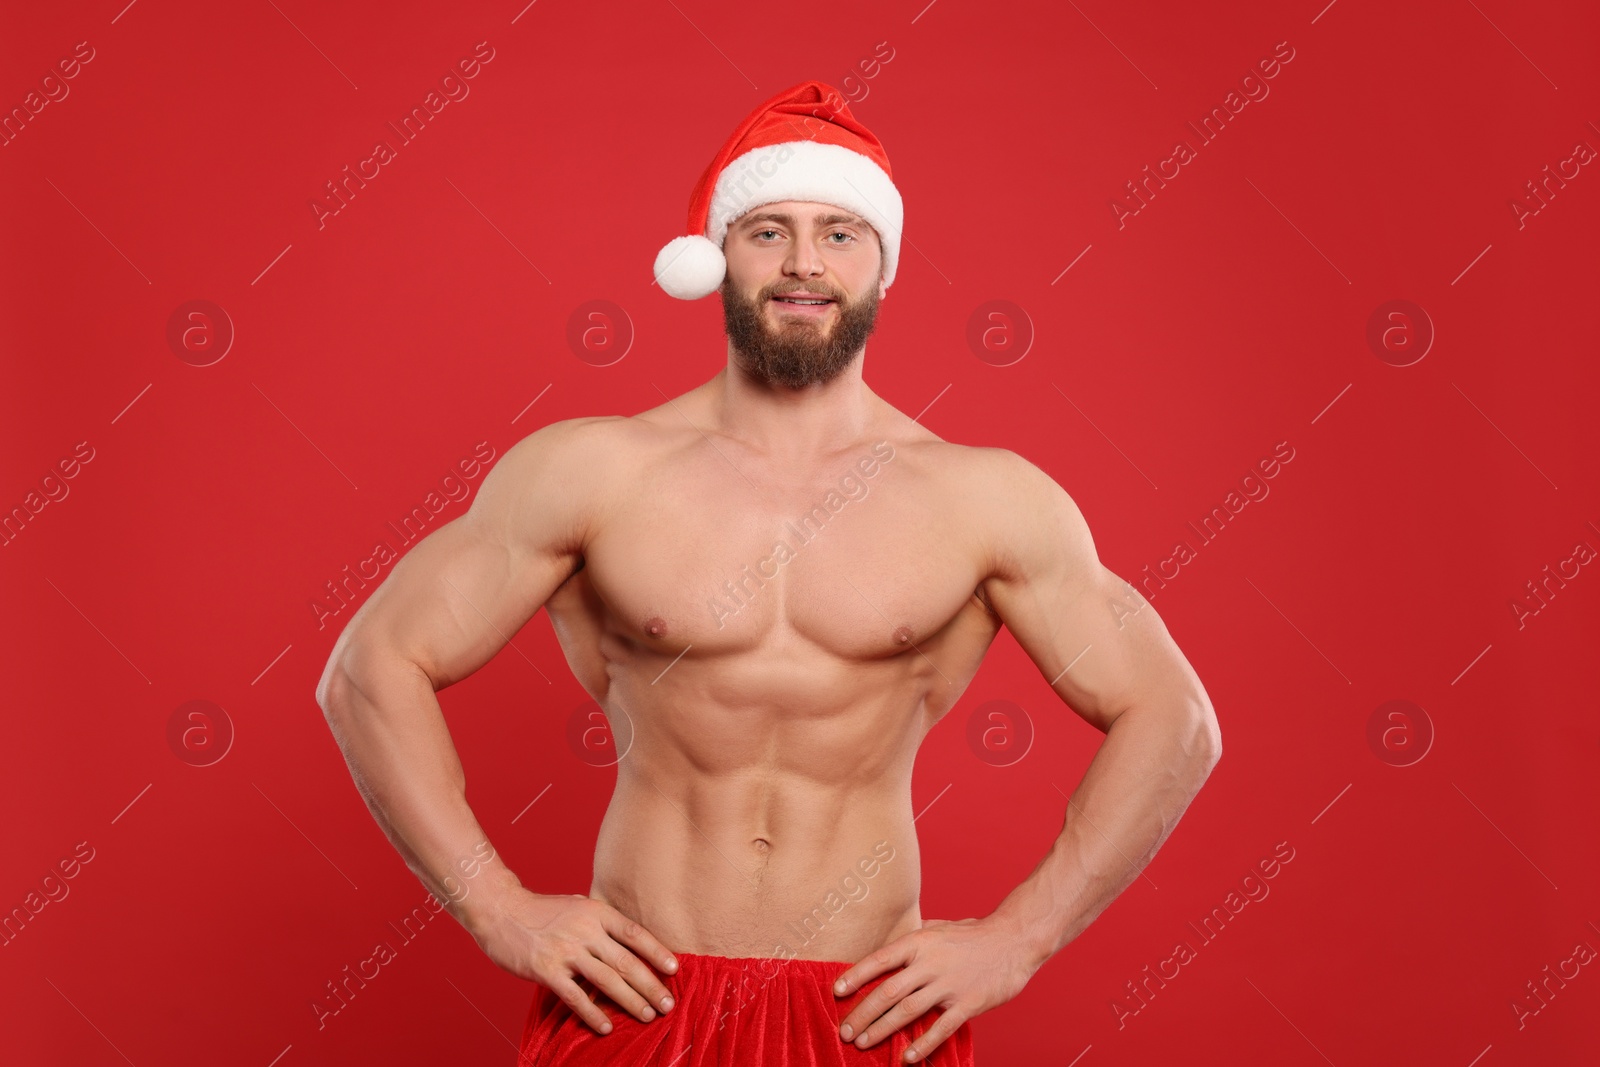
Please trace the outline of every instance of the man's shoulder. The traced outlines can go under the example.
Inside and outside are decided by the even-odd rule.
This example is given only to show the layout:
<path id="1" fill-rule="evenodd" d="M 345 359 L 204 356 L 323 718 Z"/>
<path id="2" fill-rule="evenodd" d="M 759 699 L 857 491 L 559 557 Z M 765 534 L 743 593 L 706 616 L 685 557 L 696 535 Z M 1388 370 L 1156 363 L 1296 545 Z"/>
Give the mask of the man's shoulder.
<path id="1" fill-rule="evenodd" d="M 1087 526 L 1075 501 L 1056 478 L 1024 455 L 1005 447 L 958 444 L 940 441 L 925 446 L 929 469 L 941 469 L 945 496 L 959 507 L 973 544 L 983 556 L 985 577 L 1021 574 L 1039 569 L 1053 559 L 1074 563 L 1092 543 Z"/>
<path id="2" fill-rule="evenodd" d="M 574 535 L 583 540 L 606 505 L 610 488 L 629 466 L 629 456 L 636 454 L 638 435 L 634 420 L 627 416 L 601 415 L 555 420 L 538 427 L 513 444 L 496 463 L 478 496 L 485 512 L 507 518 L 515 528 L 539 526 L 536 520 L 582 533 Z"/>
<path id="3" fill-rule="evenodd" d="M 618 413 L 548 421 L 507 449 L 485 479 L 474 504 L 474 517 L 507 537 L 537 536 L 541 544 L 559 544 L 581 553 L 620 499 L 626 499 L 626 487 L 650 445 L 652 430 L 636 418 Z"/>
<path id="4" fill-rule="evenodd" d="M 517 441 L 507 452 L 502 462 L 517 468 L 542 467 L 553 473 L 564 473 L 574 466 L 592 470 L 638 437 L 634 419 L 620 415 L 598 415 L 556 420 L 542 425 Z"/>
<path id="5" fill-rule="evenodd" d="M 948 479 L 952 488 L 977 503 L 1008 504 L 1024 503 L 1044 491 L 1047 483 L 1060 488 L 1051 477 L 1035 464 L 1018 453 L 1005 447 L 959 443 L 931 437 L 905 442 L 908 450 L 922 459 L 927 467 Z"/>

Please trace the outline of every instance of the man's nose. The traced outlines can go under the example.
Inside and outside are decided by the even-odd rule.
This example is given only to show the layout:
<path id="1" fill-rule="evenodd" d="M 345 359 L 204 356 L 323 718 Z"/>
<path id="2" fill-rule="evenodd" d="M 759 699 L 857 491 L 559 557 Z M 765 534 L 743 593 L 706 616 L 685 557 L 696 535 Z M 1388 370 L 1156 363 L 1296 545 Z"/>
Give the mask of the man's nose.
<path id="1" fill-rule="evenodd" d="M 793 242 L 785 263 L 785 272 L 801 277 L 813 277 L 822 273 L 824 268 L 820 253 L 808 239 Z"/>

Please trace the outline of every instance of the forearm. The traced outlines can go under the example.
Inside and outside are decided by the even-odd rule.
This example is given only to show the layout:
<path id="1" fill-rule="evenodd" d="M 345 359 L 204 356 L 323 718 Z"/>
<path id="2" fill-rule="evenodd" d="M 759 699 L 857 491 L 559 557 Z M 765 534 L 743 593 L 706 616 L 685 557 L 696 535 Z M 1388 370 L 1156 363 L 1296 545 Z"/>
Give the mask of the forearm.
<path id="1" fill-rule="evenodd" d="M 503 895 L 522 883 L 501 860 L 466 802 L 464 773 L 429 678 L 420 668 L 402 659 L 350 654 L 331 664 L 318 694 L 327 720 L 358 789 L 377 823 L 417 877 L 463 926 L 475 933 L 492 917 Z"/>
<path id="2" fill-rule="evenodd" d="M 1115 720 L 1069 802 L 1061 834 L 1027 879 L 1003 900 L 994 915 L 1015 925 L 1033 971 L 1075 938 L 1139 875 L 1169 835 L 1220 755 L 1212 712 L 1203 702 L 1184 702 L 1171 707 L 1130 707 Z"/>

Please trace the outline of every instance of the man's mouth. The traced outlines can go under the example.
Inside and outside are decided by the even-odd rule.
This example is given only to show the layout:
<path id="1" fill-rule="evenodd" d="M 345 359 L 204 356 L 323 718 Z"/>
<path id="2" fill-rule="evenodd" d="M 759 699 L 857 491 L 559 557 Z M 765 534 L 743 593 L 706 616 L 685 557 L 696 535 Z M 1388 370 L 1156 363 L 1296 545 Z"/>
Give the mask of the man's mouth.
<path id="1" fill-rule="evenodd" d="M 772 302 L 779 304 L 781 313 L 790 316 L 813 317 L 825 317 L 835 302 L 832 298 L 814 293 L 801 291 L 793 293 L 774 295 Z"/>

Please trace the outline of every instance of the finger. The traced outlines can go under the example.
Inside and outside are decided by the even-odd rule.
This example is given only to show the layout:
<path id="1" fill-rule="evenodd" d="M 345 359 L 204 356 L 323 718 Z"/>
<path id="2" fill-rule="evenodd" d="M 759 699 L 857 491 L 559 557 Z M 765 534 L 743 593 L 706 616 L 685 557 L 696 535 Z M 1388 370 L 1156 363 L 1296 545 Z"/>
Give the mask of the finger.
<path id="1" fill-rule="evenodd" d="M 885 977 L 864 999 L 854 1006 L 841 1023 L 840 1036 L 845 1040 L 852 1040 L 864 1032 L 871 1024 L 902 999 L 919 989 L 927 981 L 927 976 L 908 967 Z"/>
<path id="2" fill-rule="evenodd" d="M 615 970 L 606 962 L 592 953 L 579 959 L 576 965 L 583 974 L 620 1007 L 643 1022 L 650 1022 L 657 1014 L 649 1003 Z"/>
<path id="3" fill-rule="evenodd" d="M 910 956 L 910 944 L 904 941 L 896 941 L 871 953 L 841 973 L 835 981 L 834 991 L 837 996 L 849 995 L 882 973 L 909 960 Z"/>
<path id="4" fill-rule="evenodd" d="M 600 945 L 595 954 L 621 976 L 631 988 L 665 1012 L 671 1009 L 672 1003 L 670 992 L 649 967 L 623 945 L 613 941 Z"/>
<path id="5" fill-rule="evenodd" d="M 641 924 L 608 905 L 603 927 L 608 935 L 651 961 L 662 973 L 675 974 L 678 968 L 678 962 L 671 952 Z M 665 987 L 659 985 L 659 993 L 652 992 L 651 999 L 658 1002 L 666 993 Z"/>
<path id="6" fill-rule="evenodd" d="M 906 1062 L 917 1062 L 926 1061 L 940 1044 L 952 1035 L 965 1020 L 965 1015 L 954 1009 L 949 1009 L 944 1011 L 934 1023 L 907 1048 L 905 1055 Z"/>
<path id="7" fill-rule="evenodd" d="M 548 987 L 582 1020 L 601 1034 L 607 1034 L 613 1029 L 609 1018 L 601 1008 L 593 1002 L 579 983 L 571 978 L 565 978 L 552 981 Z"/>
<path id="8" fill-rule="evenodd" d="M 903 998 L 879 1018 L 871 1022 L 855 1040 L 856 1047 L 865 1049 L 882 1040 L 903 1026 L 916 1020 L 934 1005 L 939 996 L 931 986 L 926 986 L 912 994 Z"/>

